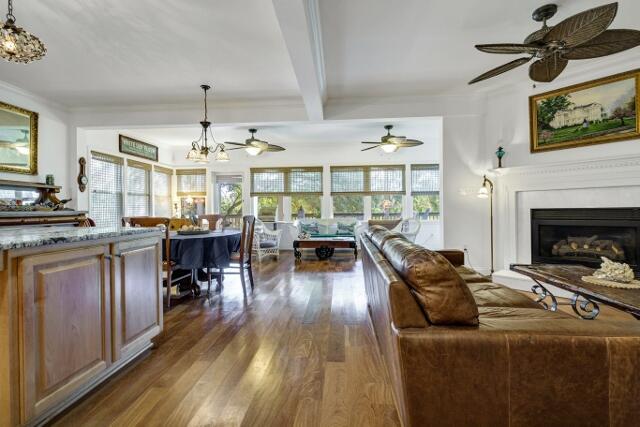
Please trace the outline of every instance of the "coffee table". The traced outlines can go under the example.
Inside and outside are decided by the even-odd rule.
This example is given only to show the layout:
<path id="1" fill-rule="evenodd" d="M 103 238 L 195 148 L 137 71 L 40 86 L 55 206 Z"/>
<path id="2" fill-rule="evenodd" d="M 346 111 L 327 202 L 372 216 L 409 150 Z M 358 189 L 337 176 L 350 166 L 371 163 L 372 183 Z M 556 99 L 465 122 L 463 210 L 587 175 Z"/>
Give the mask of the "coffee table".
<path id="1" fill-rule="evenodd" d="M 538 296 L 537 302 L 547 309 L 553 311 L 557 310 L 558 303 L 556 298 L 543 284 L 549 284 L 573 293 L 571 300 L 571 305 L 575 313 L 583 319 L 595 319 L 599 313 L 599 304 L 601 303 L 629 313 L 640 321 L 640 290 L 613 288 L 585 282 L 580 278 L 592 275 L 594 269 L 576 265 L 548 264 L 511 264 L 510 269 L 533 279 L 536 284 L 532 287 L 532 291 Z"/>
<path id="2" fill-rule="evenodd" d="M 314 237 L 307 239 L 297 239 L 293 241 L 294 254 L 297 261 L 301 261 L 302 253 L 299 249 L 315 249 L 316 256 L 321 260 L 325 260 L 333 256 L 335 248 L 339 248 L 354 249 L 354 256 L 357 260 L 357 246 L 354 236 L 344 236 L 342 237 Z"/>

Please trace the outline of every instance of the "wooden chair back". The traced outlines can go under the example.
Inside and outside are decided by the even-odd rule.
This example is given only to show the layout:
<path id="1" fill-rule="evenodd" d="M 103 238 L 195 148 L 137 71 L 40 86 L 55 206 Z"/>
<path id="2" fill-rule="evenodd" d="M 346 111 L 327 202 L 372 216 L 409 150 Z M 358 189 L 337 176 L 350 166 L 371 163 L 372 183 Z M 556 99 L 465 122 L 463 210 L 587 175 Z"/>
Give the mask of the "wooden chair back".
<path id="1" fill-rule="evenodd" d="M 240 264 L 246 263 L 251 264 L 251 259 L 253 243 L 255 226 L 255 217 L 251 215 L 243 216 L 243 223 L 239 254 L 240 252 Z"/>
<path id="2" fill-rule="evenodd" d="M 217 225 L 220 220 L 223 220 L 224 216 L 225 215 L 217 214 L 207 214 L 205 215 L 198 215 L 198 225 L 202 227 L 202 220 L 204 219 L 208 221 L 208 228 L 210 231 L 214 231 L 217 229 Z"/>
<path id="3" fill-rule="evenodd" d="M 194 225 L 192 220 L 187 218 L 171 218 L 170 221 L 169 228 L 171 231 L 175 231 L 181 229 L 181 227 L 185 225 L 189 226 L 190 225 Z"/>
<path id="4" fill-rule="evenodd" d="M 124 224 L 125 218 L 126 218 L 128 224 L 132 227 L 155 227 L 159 225 L 165 225 L 165 259 L 166 263 L 163 263 L 163 268 L 165 268 L 165 264 L 169 269 L 171 257 L 170 244 L 170 234 L 169 236 L 170 228 L 170 218 L 164 217 L 123 217 L 122 220 Z"/>

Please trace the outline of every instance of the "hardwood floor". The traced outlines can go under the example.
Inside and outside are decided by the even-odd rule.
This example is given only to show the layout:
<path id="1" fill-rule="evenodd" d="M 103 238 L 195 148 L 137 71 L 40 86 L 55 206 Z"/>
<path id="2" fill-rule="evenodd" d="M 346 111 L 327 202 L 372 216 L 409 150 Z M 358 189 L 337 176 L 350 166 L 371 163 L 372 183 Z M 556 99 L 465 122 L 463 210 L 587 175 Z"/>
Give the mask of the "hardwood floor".
<path id="1" fill-rule="evenodd" d="M 399 423 L 386 373 L 383 369 L 368 321 L 360 260 L 354 263 L 352 251 L 336 254 L 331 261 L 317 261 L 312 254 L 305 254 L 302 263 L 295 265 L 292 252 L 282 253 L 280 262 L 265 260 L 254 267 L 256 285 L 254 293 L 244 298 L 238 276 L 227 276 L 222 291 L 209 298 L 188 299 L 165 313 L 165 332 L 157 341 L 158 347 L 110 380 L 54 422 L 58 426 L 131 426 L 135 425 L 206 426 L 393 426 Z"/>

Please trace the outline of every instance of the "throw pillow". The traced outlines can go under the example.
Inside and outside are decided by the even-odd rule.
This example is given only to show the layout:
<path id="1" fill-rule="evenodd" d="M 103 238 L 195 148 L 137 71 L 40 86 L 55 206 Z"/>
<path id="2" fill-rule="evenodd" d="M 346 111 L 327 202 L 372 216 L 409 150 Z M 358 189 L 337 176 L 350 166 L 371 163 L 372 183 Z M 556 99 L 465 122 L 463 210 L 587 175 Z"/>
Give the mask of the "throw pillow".
<path id="1" fill-rule="evenodd" d="M 382 252 L 411 289 L 430 322 L 435 325 L 478 325 L 478 308 L 471 292 L 465 282 L 450 263 L 441 255 L 437 253 L 403 239 L 391 239 L 383 246 Z"/>
<path id="2" fill-rule="evenodd" d="M 340 234 L 353 234 L 355 233 L 355 229 L 356 223 L 354 222 L 350 223 L 338 222 L 337 225 L 337 233 Z"/>
<path id="3" fill-rule="evenodd" d="M 303 233 L 314 234 L 319 234 L 319 227 L 317 222 L 314 222 L 310 223 L 301 223 L 301 230 Z"/>

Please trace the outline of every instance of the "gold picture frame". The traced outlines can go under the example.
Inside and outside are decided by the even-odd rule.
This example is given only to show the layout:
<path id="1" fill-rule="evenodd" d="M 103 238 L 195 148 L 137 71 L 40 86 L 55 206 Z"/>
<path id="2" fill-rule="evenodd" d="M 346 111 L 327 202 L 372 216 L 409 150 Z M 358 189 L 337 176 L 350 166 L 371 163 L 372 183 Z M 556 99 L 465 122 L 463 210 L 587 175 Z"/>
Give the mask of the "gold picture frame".
<path id="1" fill-rule="evenodd" d="M 28 122 L 29 133 L 28 140 L 28 154 L 23 154 L 28 158 L 28 163 L 24 166 L 18 166 L 9 163 L 0 156 L 0 172 L 4 172 L 35 175 L 37 174 L 38 158 L 37 154 L 38 142 L 38 113 L 26 109 L 2 102 L 0 102 L 0 131 L 3 127 L 3 121 L 2 117 L 8 117 L 12 114 L 18 116 L 23 116 Z M 0 144 L 16 144 L 18 141 L 0 140 Z"/>
<path id="2" fill-rule="evenodd" d="M 535 95 L 529 97 L 530 134 L 530 152 L 534 153 L 636 139 L 640 139 L 640 124 L 638 118 L 640 107 L 640 69 L 629 71 Z"/>

